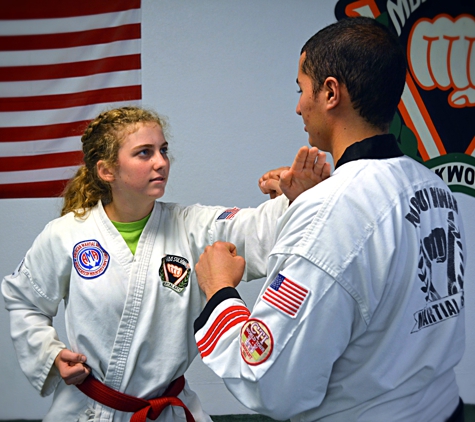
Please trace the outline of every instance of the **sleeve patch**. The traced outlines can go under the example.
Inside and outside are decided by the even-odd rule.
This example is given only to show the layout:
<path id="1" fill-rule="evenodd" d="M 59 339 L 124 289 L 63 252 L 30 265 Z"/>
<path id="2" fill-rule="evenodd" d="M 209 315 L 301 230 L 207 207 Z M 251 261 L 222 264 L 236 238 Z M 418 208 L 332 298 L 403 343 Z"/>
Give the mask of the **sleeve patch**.
<path id="1" fill-rule="evenodd" d="M 267 326 L 262 321 L 255 319 L 249 319 L 243 326 L 241 330 L 241 355 L 245 362 L 250 365 L 257 365 L 261 364 L 267 360 L 271 354 L 273 349 L 273 338 L 271 333 Z"/>
<path id="2" fill-rule="evenodd" d="M 226 210 L 217 217 L 217 220 L 230 220 L 234 218 L 234 217 L 240 210 L 239 208 L 233 207 L 235 208 L 228 209 Z"/>
<path id="3" fill-rule="evenodd" d="M 266 289 L 262 297 L 263 301 L 282 312 L 294 318 L 296 317 L 301 307 L 309 293 L 308 289 L 298 283 L 291 280 L 279 273 L 270 285 Z"/>

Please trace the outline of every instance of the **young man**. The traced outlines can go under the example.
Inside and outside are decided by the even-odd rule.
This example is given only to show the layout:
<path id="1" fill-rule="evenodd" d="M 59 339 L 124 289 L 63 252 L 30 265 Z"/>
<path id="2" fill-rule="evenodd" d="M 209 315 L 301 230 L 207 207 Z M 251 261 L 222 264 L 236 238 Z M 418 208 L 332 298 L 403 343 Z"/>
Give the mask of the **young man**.
<path id="1" fill-rule="evenodd" d="M 196 267 L 199 282 L 208 299 L 207 306 L 195 323 L 196 339 L 204 363 L 225 380 L 226 386 L 242 403 L 255 411 L 275 418 L 296 421 L 418 421 L 463 421 L 463 410 L 453 370 L 464 352 L 464 312 L 463 283 L 465 248 L 463 231 L 456 200 L 442 180 L 424 166 L 403 155 L 389 129 L 404 86 L 406 70 L 405 54 L 395 37 L 382 25 L 369 18 L 352 18 L 326 27 L 311 38 L 302 49 L 297 80 L 301 93 L 296 112 L 303 118 L 310 144 L 331 153 L 336 165 L 332 177 L 298 197 L 279 221 L 275 245 L 268 259 L 268 279 L 251 312 L 233 288 L 239 283 L 245 263 L 230 243 L 218 243 L 208 247 Z"/>

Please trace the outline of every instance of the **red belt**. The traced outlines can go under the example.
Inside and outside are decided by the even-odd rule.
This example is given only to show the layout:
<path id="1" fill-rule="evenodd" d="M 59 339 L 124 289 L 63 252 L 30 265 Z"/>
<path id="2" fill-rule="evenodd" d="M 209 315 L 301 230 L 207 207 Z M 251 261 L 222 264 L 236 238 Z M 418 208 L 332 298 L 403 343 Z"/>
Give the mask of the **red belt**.
<path id="1" fill-rule="evenodd" d="M 123 412 L 134 412 L 130 422 L 146 422 L 146 419 L 156 420 L 165 407 L 170 405 L 182 407 L 186 413 L 186 422 L 195 422 L 194 418 L 183 402 L 177 397 L 183 389 L 185 384 L 184 375 L 173 381 L 161 397 L 146 400 L 125 394 L 111 388 L 102 383 L 89 375 L 84 382 L 76 387 L 86 395 L 96 401 L 104 405 Z"/>

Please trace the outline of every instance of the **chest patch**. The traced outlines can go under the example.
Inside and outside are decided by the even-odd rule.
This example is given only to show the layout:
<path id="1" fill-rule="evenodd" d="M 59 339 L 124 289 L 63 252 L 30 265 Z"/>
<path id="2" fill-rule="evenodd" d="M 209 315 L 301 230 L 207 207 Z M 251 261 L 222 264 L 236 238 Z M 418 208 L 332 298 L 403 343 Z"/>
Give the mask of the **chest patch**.
<path id="1" fill-rule="evenodd" d="M 174 255 L 165 255 L 162 259 L 162 263 L 159 270 L 159 274 L 163 284 L 163 286 L 167 287 L 178 293 L 182 292 L 188 286 L 191 269 L 188 260 L 182 257 Z"/>
<path id="2" fill-rule="evenodd" d="M 82 278 L 91 279 L 101 276 L 106 270 L 109 264 L 110 258 L 109 254 L 100 244 L 97 240 L 91 239 L 93 240 L 88 240 L 82 241 L 76 244 L 73 249 L 73 263 L 77 272 Z"/>

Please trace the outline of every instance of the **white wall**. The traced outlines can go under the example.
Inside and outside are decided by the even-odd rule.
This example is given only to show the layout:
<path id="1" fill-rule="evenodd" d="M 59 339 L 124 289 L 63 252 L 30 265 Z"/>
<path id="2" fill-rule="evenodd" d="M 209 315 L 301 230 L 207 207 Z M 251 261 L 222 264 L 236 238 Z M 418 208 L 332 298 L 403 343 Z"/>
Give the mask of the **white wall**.
<path id="1" fill-rule="evenodd" d="M 297 99 L 295 80 L 300 49 L 305 41 L 319 29 L 335 21 L 333 8 L 336 1 L 322 0 L 298 0 L 286 1 L 264 0 L 209 0 L 198 2 L 183 0 L 143 0 L 143 54 L 142 58 L 143 88 L 143 105 L 152 107 L 169 118 L 171 129 L 171 151 L 174 158 L 170 182 L 164 200 L 172 202 L 255 206 L 264 199 L 257 187 L 257 180 L 266 170 L 290 163 L 299 147 L 308 143 L 301 121 L 294 111 Z M 0 200 L 1 235 L 0 240 L 0 276 L 12 272 L 46 222 L 58 215 L 61 202 L 56 199 Z M 46 413 L 51 399 L 40 399 L 20 371 L 9 336 L 8 313 L 0 310 L 0 419 L 39 419 Z M 207 411 L 213 414 L 250 413 L 227 393 L 221 381 L 196 359 L 186 377 L 200 396 Z M 466 272 L 466 305 L 468 322 L 475 319 L 475 288 L 470 282 L 474 275 L 475 223 L 468 219 L 475 199 L 462 194 L 456 194 L 467 228 L 469 256 Z M 457 371 L 462 396 L 467 403 L 475 403 L 475 329 L 468 323 L 467 352 Z M 262 283 L 258 281 L 239 288 L 248 304 L 252 303 Z M 64 333 L 60 314 L 57 319 L 59 333 Z"/>

